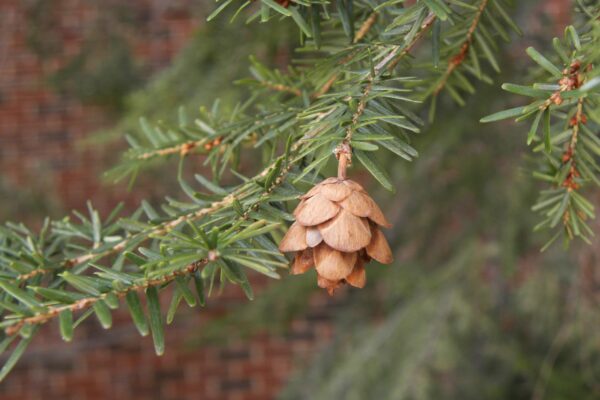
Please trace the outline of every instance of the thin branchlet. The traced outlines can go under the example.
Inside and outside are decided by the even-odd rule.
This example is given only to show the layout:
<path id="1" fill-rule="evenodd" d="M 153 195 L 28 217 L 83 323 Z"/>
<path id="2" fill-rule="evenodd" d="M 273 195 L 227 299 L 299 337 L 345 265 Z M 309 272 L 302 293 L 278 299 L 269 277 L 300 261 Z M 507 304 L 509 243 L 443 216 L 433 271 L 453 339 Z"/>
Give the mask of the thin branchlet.
<path id="1" fill-rule="evenodd" d="M 356 110 L 352 116 L 351 122 L 346 129 L 345 136 L 341 144 L 336 150 L 337 154 L 348 153 L 348 164 L 351 164 L 351 143 L 353 135 L 361 117 L 365 111 L 372 88 L 375 81 L 382 73 L 386 69 L 391 69 L 405 56 L 411 51 L 418 42 L 426 33 L 435 20 L 435 15 L 431 12 L 421 25 L 420 29 L 410 42 L 403 46 L 394 46 L 388 53 L 371 71 L 368 76 L 360 98 L 357 105 Z"/>
<path id="2" fill-rule="evenodd" d="M 77 311 L 91 307 L 94 303 L 105 298 L 109 294 L 104 294 L 100 296 L 85 298 L 67 306 L 52 307 L 47 311 L 34 316 L 14 320 L 14 324 L 6 328 L 5 332 L 10 335 L 17 333 L 23 326 L 28 325 L 42 324 L 55 317 L 65 310 Z M 154 228 L 149 232 L 145 232 L 146 238 L 156 235 L 164 234 L 185 222 L 191 222 L 230 205 L 235 201 L 236 195 L 242 197 L 246 194 L 240 190 L 227 196 L 222 200 L 214 203 L 209 207 L 201 209 L 168 222 Z M 147 280 L 137 285 L 130 286 L 120 291 L 110 292 L 121 297 L 132 291 L 142 290 L 152 286 L 160 286 L 170 282 L 177 277 L 193 273 L 201 267 L 216 260 L 218 256 L 216 252 L 209 252 L 209 257 L 190 264 L 181 270 L 177 270 L 161 278 Z M 109 250 L 99 254 L 88 254 L 72 259 L 67 260 L 68 264 L 77 265 L 118 253 L 123 251 L 132 239 L 128 238 Z M 272 183 L 261 195 L 254 205 L 257 206 L 272 193 L 274 189 L 284 183 L 285 177 L 293 167 L 301 158 L 297 157 L 290 160 L 282 169 Z M 257 178 L 264 178 L 276 164 L 277 160 L 258 174 Z M 300 141 L 295 143 L 290 152 L 290 156 L 294 156 L 304 143 Z M 251 205 L 239 218 L 247 220 L 250 212 L 257 208 Z M 44 273 L 49 271 L 39 269 Z M 54 270 L 50 272 L 58 272 Z"/>
<path id="3" fill-rule="evenodd" d="M 97 253 L 91 252 L 72 258 L 64 260 L 61 264 L 63 267 L 49 270 L 41 268 L 32 271 L 28 273 L 17 276 L 16 281 L 22 282 L 42 274 L 57 273 L 75 266 L 102 259 L 122 252 L 132 243 L 138 242 L 141 239 L 146 240 L 154 236 L 164 234 L 186 222 L 193 222 L 232 205 L 235 199 L 240 199 L 246 196 L 248 187 L 244 185 L 237 190 L 226 196 L 222 200 L 214 202 L 209 206 L 183 215 L 175 219 L 167 221 L 142 232 L 127 237 L 115 244 L 110 249 Z M 265 168 L 257 175 L 256 179 L 262 178 L 266 176 L 272 168 L 276 165 L 277 161 L 275 161 Z M 292 152 L 296 152 L 300 148 L 300 143 L 292 148 Z M 274 185 L 282 184 L 282 180 L 276 179 Z M 291 165 L 284 171 L 287 173 L 291 167 Z"/>
<path id="4" fill-rule="evenodd" d="M 47 310 L 34 316 L 15 320 L 15 323 L 4 330 L 7 335 L 13 335 L 17 333 L 26 325 L 37 325 L 45 323 L 54 318 L 58 317 L 61 312 L 68 311 L 72 312 L 85 310 L 91 307 L 96 303 L 105 299 L 110 294 L 120 297 L 124 297 L 127 293 L 134 291 L 141 291 L 151 287 L 160 286 L 169 283 L 179 277 L 186 276 L 194 273 L 200 268 L 208 263 L 210 259 L 206 258 L 194 262 L 179 270 L 176 270 L 167 275 L 158 278 L 146 280 L 139 284 L 132 285 L 121 290 L 117 290 L 102 294 L 101 296 L 88 297 L 78 300 L 71 304 L 59 306 L 48 307 Z M 211 255 L 210 261 L 216 260 L 217 255 Z"/>
<path id="5" fill-rule="evenodd" d="M 358 43 L 367 35 L 370 30 L 374 25 L 378 17 L 378 12 L 373 12 L 364 22 L 359 29 L 356 34 L 353 40 L 354 44 Z M 330 90 L 340 77 L 340 73 L 336 72 L 317 90 L 313 93 L 311 97 L 315 99 L 319 98 L 326 94 Z M 349 63 L 359 52 L 359 50 L 356 50 L 340 61 L 338 65 L 343 65 Z"/>
<path id="6" fill-rule="evenodd" d="M 473 20 L 468 30 L 465 38 L 457 54 L 450 58 L 448 65 L 440 81 L 434 89 L 433 95 L 436 96 L 443 90 L 452 74 L 463 62 L 467 56 L 472 43 L 475 32 L 481 20 L 481 18 L 488 4 L 489 0 L 482 0 L 473 18 Z"/>
<path id="7" fill-rule="evenodd" d="M 214 139 L 210 138 L 203 138 L 198 140 L 190 141 L 172 146 L 146 152 L 133 156 L 134 159 L 144 161 L 160 157 L 164 157 L 175 154 L 179 154 L 183 157 L 195 149 L 199 148 L 208 151 L 221 144 L 221 138 Z M 260 85 L 269 89 L 275 91 L 293 94 L 295 96 L 300 97 L 304 94 L 301 89 L 279 83 L 267 81 L 259 81 Z M 378 12 L 372 12 L 360 27 L 353 40 L 354 44 L 359 43 L 368 33 L 375 24 L 378 16 Z M 339 78 L 339 72 L 330 77 L 327 81 L 310 96 L 313 99 L 318 99 L 327 93 Z M 349 62 L 358 54 L 358 50 L 353 52 L 339 62 L 340 66 Z"/>
<path id="8" fill-rule="evenodd" d="M 271 90 L 280 92 L 289 93 L 299 97 L 302 96 L 302 91 L 298 88 L 293 87 L 277 83 L 266 81 L 260 81 L 260 85 L 265 87 Z"/>
<path id="9" fill-rule="evenodd" d="M 397 55 L 393 55 L 391 61 L 387 66 L 388 70 L 392 71 L 401 60 L 413 50 L 413 49 L 428 31 L 431 26 L 432 26 L 436 19 L 436 14 L 430 13 L 425 19 L 421 26 L 420 30 L 407 45 L 403 46 L 396 46 L 396 50 L 401 49 L 401 50 Z"/>

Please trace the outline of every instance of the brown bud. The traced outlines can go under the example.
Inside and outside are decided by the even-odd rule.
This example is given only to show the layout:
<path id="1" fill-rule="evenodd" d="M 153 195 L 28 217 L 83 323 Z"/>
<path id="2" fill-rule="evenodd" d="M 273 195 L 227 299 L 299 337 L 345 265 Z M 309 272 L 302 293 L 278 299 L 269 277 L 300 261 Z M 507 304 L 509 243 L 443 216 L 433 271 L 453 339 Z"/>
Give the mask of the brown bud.
<path id="1" fill-rule="evenodd" d="M 184 144 L 183 144 L 180 151 L 180 155 L 183 156 L 187 155 L 190 151 L 194 149 L 196 145 L 197 144 L 193 142 L 189 142 Z"/>
<path id="2" fill-rule="evenodd" d="M 563 101 L 561 96 L 560 93 L 561 92 L 556 92 L 552 94 L 550 98 L 552 102 L 556 105 L 558 105 L 562 104 Z"/>

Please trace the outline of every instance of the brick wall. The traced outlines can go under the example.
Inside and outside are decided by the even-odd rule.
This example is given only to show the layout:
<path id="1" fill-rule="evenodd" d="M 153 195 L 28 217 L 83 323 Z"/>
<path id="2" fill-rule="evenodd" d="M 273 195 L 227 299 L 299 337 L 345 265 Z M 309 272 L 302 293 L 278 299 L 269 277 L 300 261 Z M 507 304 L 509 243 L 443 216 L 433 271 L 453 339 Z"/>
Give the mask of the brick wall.
<path id="1" fill-rule="evenodd" d="M 97 21 L 101 8 L 115 6 L 119 1 L 52 0 L 52 15 L 47 17 L 53 24 L 48 30 L 36 33 L 42 38 L 50 32 L 57 46 L 44 56 L 33 50 L 31 43 L 38 21 L 32 21 L 33 10 L 41 4 L 41 0 L 0 0 L 0 170 L 5 183 L 19 187 L 33 187 L 42 185 L 48 196 L 59 198 L 65 209 L 81 208 L 90 197 L 104 210 L 122 199 L 139 198 L 139 193 L 127 194 L 123 187 L 102 186 L 99 177 L 107 167 L 106 154 L 93 148 L 81 149 L 78 145 L 81 139 L 101 128 L 109 126 L 114 122 L 114 117 L 101 107 L 83 104 L 74 97 L 53 91 L 48 82 L 48 77 L 64 66 L 80 51 L 86 40 L 102 23 Z M 131 29 L 125 33 L 136 61 L 147 76 L 165 66 L 186 42 L 200 18 L 194 16 L 194 1 L 137 0 L 128 2 L 129 12 L 136 18 Z"/>
<path id="2" fill-rule="evenodd" d="M 77 330 L 74 342 L 67 345 L 60 340 L 56 322 L 44 327 L 12 374 L 0 387 L 0 400 L 59 399 L 96 400 L 121 399 L 269 399 L 275 395 L 298 361 L 304 360 L 330 337 L 329 302 L 320 294 L 306 317 L 293 322 L 289 334 L 276 336 L 263 333 L 249 339 L 217 345 L 191 345 L 201 329 L 212 319 L 245 300 L 237 287 L 231 289 L 202 309 L 181 309 L 172 326 L 166 328 L 166 355 L 155 357 L 151 338 L 140 338 L 125 312 L 116 312 L 114 328 L 104 332 L 92 316 Z M 61 45 L 53 54 L 42 57 L 33 50 L 28 38 L 32 30 L 31 11 L 41 0 L 0 0 L 0 169 L 3 181 L 14 187 L 31 188 L 60 201 L 65 209 L 82 209 L 90 197 L 99 209 L 109 209 L 122 199 L 134 205 L 150 191 L 149 187 L 129 194 L 123 187 L 103 186 L 97 177 L 107 168 L 110 155 L 93 148 L 80 149 L 77 143 L 95 130 L 113 125 L 115 118 L 104 108 L 85 104 L 71 95 L 57 93 L 48 84 L 47 78 L 80 51 L 90 30 L 97 26 L 100 11 L 97 5 L 112 6 L 120 1 L 53 0 L 53 24 L 51 31 Z M 190 36 L 200 19 L 194 15 L 198 0 L 135 0 L 127 3 L 137 17 L 135 29 L 128 33 L 128 40 L 136 59 L 147 77 L 166 66 Z M 27 217 L 32 205 L 24 205 L 19 210 Z M 14 201 L 5 197 L 0 203 Z"/>

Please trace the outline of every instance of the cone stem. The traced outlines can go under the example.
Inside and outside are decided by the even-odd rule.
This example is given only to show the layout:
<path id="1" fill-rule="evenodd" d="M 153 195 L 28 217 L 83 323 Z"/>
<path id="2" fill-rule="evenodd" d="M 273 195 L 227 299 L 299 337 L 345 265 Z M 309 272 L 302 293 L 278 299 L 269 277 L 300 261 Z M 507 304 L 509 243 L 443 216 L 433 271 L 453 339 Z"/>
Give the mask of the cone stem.
<path id="1" fill-rule="evenodd" d="M 347 173 L 348 159 L 344 154 L 340 154 L 338 162 L 338 178 L 344 181 L 347 177 Z"/>
<path id="2" fill-rule="evenodd" d="M 349 144 L 344 142 L 338 146 L 334 151 L 335 154 L 338 160 L 338 179 L 343 180 L 347 179 L 347 167 L 351 164 L 351 160 L 352 150 Z"/>

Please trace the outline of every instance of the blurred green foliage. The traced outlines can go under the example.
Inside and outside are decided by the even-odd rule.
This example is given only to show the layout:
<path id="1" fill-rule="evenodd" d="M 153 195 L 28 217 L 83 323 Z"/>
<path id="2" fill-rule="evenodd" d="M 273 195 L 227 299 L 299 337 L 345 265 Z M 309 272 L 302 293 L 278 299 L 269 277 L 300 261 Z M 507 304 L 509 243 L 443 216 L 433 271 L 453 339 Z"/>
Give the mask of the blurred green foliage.
<path id="1" fill-rule="evenodd" d="M 121 37 L 114 35 L 99 35 L 100 37 L 93 39 L 89 39 L 83 50 L 69 61 L 64 67 L 50 77 L 49 81 L 55 90 L 68 94 L 86 104 L 93 104 L 101 106 L 112 111 L 119 111 L 123 109 L 126 96 L 143 82 L 140 69 L 132 56 L 132 50 L 128 43 Z M 93 46 L 90 42 L 98 43 Z"/>
<path id="2" fill-rule="evenodd" d="M 144 15 L 150 11 L 143 4 L 94 1 L 89 6 L 96 9 L 97 16 L 81 33 L 83 41 L 79 52 L 67 58 L 60 68 L 46 78 L 55 90 L 66 93 L 86 103 L 96 104 L 119 113 L 123 118 L 116 131 L 138 129 L 138 117 L 151 115 L 158 120 L 170 120 L 179 106 L 184 105 L 193 110 L 213 102 L 216 92 L 228 105 L 239 99 L 240 91 L 230 83 L 246 75 L 249 55 L 253 55 L 259 59 L 285 63 L 289 56 L 292 23 L 288 21 L 269 25 L 258 24 L 229 23 L 233 10 L 224 12 L 223 17 L 209 24 L 202 22 L 188 45 L 173 61 L 170 67 L 147 80 L 142 61 L 134 59 L 130 39 L 148 30 Z M 50 2 L 36 0 L 27 5 L 28 26 L 27 42 L 30 47 L 43 61 L 62 56 L 62 40 L 60 28 L 57 24 L 61 8 L 53 6 Z M 190 11 L 202 15 L 207 14 L 212 6 L 211 2 L 200 2 Z"/>
<path id="3" fill-rule="evenodd" d="M 28 224 L 39 225 L 43 218 L 49 215 L 59 215 L 64 213 L 57 194 L 51 183 L 44 174 L 40 172 L 38 176 L 32 176 L 28 177 L 29 186 L 25 187 L 16 184 L 5 177 L 0 176 L 0 203 L 3 205 L 0 208 L 0 220 L 5 221 L 21 221 Z"/>
<path id="4" fill-rule="evenodd" d="M 56 71 L 49 74 L 46 78 L 51 87 L 58 92 L 68 95 L 86 104 L 99 105 L 112 112 L 118 112 L 123 109 L 125 97 L 143 82 L 143 70 L 139 62 L 135 60 L 129 41 L 136 28 L 140 28 L 142 13 L 139 5 L 114 2 L 93 1 L 88 4 L 91 10 L 95 10 L 96 16 L 92 21 L 80 21 L 78 26 L 69 27 L 74 31 L 70 35 L 80 35 L 81 44 L 77 53 L 66 55 L 64 47 L 65 36 L 64 27 L 60 26 L 61 14 L 68 6 L 58 6 L 50 2 L 35 0 L 26 5 L 26 12 L 28 21 L 26 39 L 31 50 L 44 62 L 58 61 L 60 66 Z"/>

